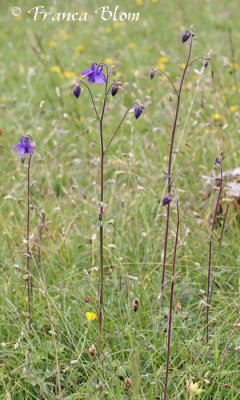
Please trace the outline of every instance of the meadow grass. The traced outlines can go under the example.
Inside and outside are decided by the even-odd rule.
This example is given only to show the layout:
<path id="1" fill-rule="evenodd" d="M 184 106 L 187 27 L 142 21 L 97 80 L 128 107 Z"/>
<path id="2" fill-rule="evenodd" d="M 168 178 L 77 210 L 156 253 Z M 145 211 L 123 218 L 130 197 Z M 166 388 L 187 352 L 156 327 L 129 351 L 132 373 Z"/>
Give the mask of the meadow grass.
<path id="1" fill-rule="evenodd" d="M 203 391 L 197 398 L 204 400 L 240 399 L 239 370 L 239 333 L 235 332 L 223 360 L 223 354 L 237 317 L 234 302 L 239 305 L 239 204 L 230 203 L 224 235 L 220 246 L 221 225 L 216 223 L 212 254 L 212 284 L 209 335 L 209 345 L 206 346 L 205 300 L 206 296 L 209 240 L 217 190 L 206 196 L 203 175 L 212 176 L 215 158 L 222 149 L 225 153 L 224 170 L 239 166 L 239 35 L 238 3 L 233 1 L 156 1 L 121 2 L 121 10 L 140 10 L 142 19 L 137 23 L 116 24 L 102 21 L 92 12 L 102 4 L 72 1 L 70 6 L 61 1 L 53 2 L 52 8 L 62 11 L 85 9 L 93 16 L 85 23 L 32 21 L 27 12 L 33 6 L 32 2 L 19 0 L 17 6 L 22 8 L 21 18 L 14 18 L 7 3 L 0 3 L 1 33 L 0 116 L 1 195 L 0 210 L 1 250 L 0 299 L 1 328 L 0 333 L 0 398 L 9 400 L 56 399 L 56 365 L 52 337 L 55 339 L 63 399 L 163 399 L 167 346 L 167 332 L 170 285 L 165 285 L 165 301 L 160 305 L 161 279 L 166 210 L 160 205 L 167 188 L 167 167 L 172 118 L 171 88 L 166 80 L 157 75 L 152 82 L 149 77 L 151 67 L 158 64 L 178 83 L 187 54 L 187 47 L 181 43 L 181 34 L 194 23 L 196 34 L 192 57 L 203 56 L 212 48 L 212 58 L 207 69 L 201 74 L 202 62 L 198 63 L 187 73 L 176 134 L 173 169 L 174 187 L 179 196 L 180 227 L 176 266 L 176 273 L 168 397 L 177 400 L 188 398 L 188 382 L 192 377 Z M 94 307 L 83 299 L 88 295 L 97 306 L 99 253 L 97 224 L 99 193 L 99 130 L 85 89 L 77 101 L 72 94 L 73 77 L 89 67 L 93 61 L 116 65 L 123 89 L 109 102 L 105 137 L 110 139 L 121 113 L 137 98 L 147 108 L 137 122 L 130 114 L 105 158 L 105 222 L 104 263 L 105 282 L 104 297 L 103 352 L 100 356 L 90 357 L 89 348 L 98 341 L 98 322 L 86 319 L 86 312 L 95 312 Z M 27 209 L 26 186 L 27 163 L 22 165 L 18 156 L 10 151 L 22 135 L 31 134 L 37 146 L 32 162 L 32 178 L 31 197 L 34 207 L 31 211 L 30 241 L 33 257 L 31 261 L 32 287 L 32 331 L 28 331 L 25 257 L 26 217 Z M 166 281 L 170 281 L 176 226 L 176 207 L 171 208 Z M 42 266 L 38 257 L 38 235 L 39 213 L 44 210 L 46 226 L 42 231 Z M 95 84 L 92 88 L 98 102 L 102 102 L 102 90 Z M 132 387 L 127 390 L 118 376 L 131 379 Z M 132 302 L 138 298 L 141 306 L 135 314 L 132 309 Z M 102 382 L 103 390 L 97 390 L 97 382 Z M 223 213 L 228 202 L 222 198 Z M 200 218 L 194 218 L 192 212 L 199 212 Z M 66 130 L 61 136 L 58 130 Z"/>

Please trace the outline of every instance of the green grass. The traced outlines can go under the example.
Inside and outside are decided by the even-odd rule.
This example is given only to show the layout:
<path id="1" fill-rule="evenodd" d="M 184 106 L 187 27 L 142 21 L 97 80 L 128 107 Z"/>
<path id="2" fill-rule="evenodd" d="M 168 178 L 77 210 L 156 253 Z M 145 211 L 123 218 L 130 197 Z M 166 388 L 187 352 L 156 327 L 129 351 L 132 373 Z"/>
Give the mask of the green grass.
<path id="1" fill-rule="evenodd" d="M 171 126 L 172 104 L 167 98 L 172 88 L 158 76 L 151 82 L 148 73 L 160 57 L 167 56 L 166 70 L 178 84 L 187 55 L 187 45 L 181 45 L 181 34 L 194 23 L 197 39 L 194 44 L 193 57 L 203 56 L 212 48 L 212 59 L 197 85 L 201 63 L 188 72 L 184 87 L 176 138 L 173 172 L 174 186 L 180 197 L 181 224 L 176 268 L 178 279 L 175 287 L 172 340 L 168 399 L 180 400 L 187 399 L 187 382 L 192 376 L 204 391 L 198 398 L 202 400 L 240 399 L 239 369 L 240 365 L 239 351 L 234 349 L 240 345 L 238 330 L 233 338 L 222 364 L 222 355 L 237 317 L 233 301 L 239 304 L 239 204 L 230 205 L 222 246 L 217 245 L 221 227 L 217 226 L 213 247 L 213 274 L 210 337 L 209 347 L 205 346 L 205 309 L 200 300 L 205 300 L 207 283 L 208 243 L 210 232 L 210 219 L 213 214 L 217 192 L 206 198 L 202 175 L 211 176 L 215 158 L 223 148 L 226 155 L 224 170 L 239 167 L 239 114 L 229 109 L 239 104 L 239 66 L 231 63 L 240 63 L 238 2 L 221 0 L 199 1 L 143 1 L 143 5 L 121 0 L 121 10 L 142 12 L 140 21 L 115 27 L 112 22 L 102 22 L 93 11 L 105 2 L 72 1 L 67 7 L 63 1 L 54 2 L 52 8 L 58 11 L 87 10 L 92 16 L 86 23 L 33 21 L 27 11 L 38 3 L 18 0 L 16 5 L 22 8 L 21 19 L 14 18 L 7 2 L 0 5 L 1 32 L 0 37 L 1 133 L 0 140 L 1 174 L 0 230 L 1 234 L 0 257 L 1 272 L 0 279 L 0 399 L 24 400 L 33 399 L 56 399 L 56 367 L 48 317 L 47 298 L 50 305 L 55 334 L 63 400 L 92 399 L 157 399 L 163 398 L 167 341 L 167 325 L 170 286 L 166 286 L 164 305 L 160 307 L 161 271 L 165 224 L 164 211 L 159 202 L 166 192 L 166 177 Z M 89 347 L 98 342 L 98 321 L 87 321 L 86 311 L 94 312 L 94 308 L 83 300 L 86 295 L 97 305 L 98 277 L 98 231 L 94 218 L 98 216 L 99 184 L 99 133 L 86 89 L 77 101 L 72 94 L 72 81 L 66 71 L 78 75 L 94 61 L 100 62 L 111 58 L 121 76 L 123 90 L 109 101 L 104 134 L 107 142 L 125 109 L 137 98 L 148 107 L 137 122 L 131 114 L 106 155 L 105 180 L 106 221 L 114 218 L 114 225 L 105 224 L 104 260 L 105 270 L 103 349 L 100 357 L 89 357 Z M 31 216 L 32 278 L 33 331 L 28 331 L 25 276 L 26 196 L 26 164 L 22 165 L 17 154 L 9 152 L 22 135 L 31 134 L 38 146 L 32 162 L 32 200 L 39 211 L 44 210 L 53 241 L 47 230 L 43 230 L 43 264 L 47 285 L 47 294 L 44 288 L 43 271 L 38 262 L 38 215 L 32 210 Z M 167 281 L 170 277 L 176 222 L 175 208 L 172 207 L 171 215 Z M 126 390 L 118 375 L 132 379 L 132 389 Z M 98 105 L 102 99 L 102 87 L 95 85 L 93 89 Z M 140 310 L 134 314 L 131 305 L 135 298 L 140 299 Z M 235 55 L 233 60 L 229 36 L 230 27 Z M 103 383 L 103 392 L 96 391 L 97 379 Z M 66 74 L 51 71 L 57 65 Z M 192 216 L 191 211 L 200 212 L 200 220 Z M 104 374 L 101 368 L 101 359 L 105 353 Z M 68 131 L 65 135 L 58 135 L 59 128 Z M 183 306 L 180 312 L 175 307 L 178 302 Z M 110 3 L 112 8 L 119 3 L 115 0 Z M 76 55 L 76 46 L 84 48 Z M 60 98 L 56 94 L 56 87 L 60 88 Z M 120 200 L 127 200 L 123 209 Z M 222 205 L 225 211 L 227 202 L 223 200 Z"/>

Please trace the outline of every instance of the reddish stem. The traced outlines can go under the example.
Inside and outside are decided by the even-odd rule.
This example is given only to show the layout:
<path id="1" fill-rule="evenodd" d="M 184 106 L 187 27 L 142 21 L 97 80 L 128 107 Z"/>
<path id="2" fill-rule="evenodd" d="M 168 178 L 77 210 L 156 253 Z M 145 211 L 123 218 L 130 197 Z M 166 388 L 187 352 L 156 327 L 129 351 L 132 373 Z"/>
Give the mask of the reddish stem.
<path id="1" fill-rule="evenodd" d="M 27 256 L 26 254 L 27 260 L 27 286 L 28 306 L 28 318 L 29 330 L 31 330 L 32 329 L 31 324 L 31 317 L 32 319 L 31 310 L 31 296 L 30 289 L 31 285 L 30 270 L 30 256 L 31 258 L 30 251 L 29 241 L 30 231 L 30 169 L 32 156 L 30 155 L 28 163 L 27 182 L 27 239 L 26 237 L 27 245 Z"/>
<path id="2" fill-rule="evenodd" d="M 173 260 L 172 271 L 171 287 L 170 302 L 169 310 L 168 331 L 168 337 L 167 354 L 166 373 L 165 378 L 164 399 L 165 400 L 167 399 L 167 388 L 168 384 L 169 366 L 170 356 L 171 340 L 172 320 L 172 311 L 174 292 L 174 288 L 175 272 L 175 268 L 177 249 L 179 231 L 180 219 L 179 210 L 178 199 L 177 201 L 177 226 L 175 240 L 175 244 Z"/>
<path id="3" fill-rule="evenodd" d="M 171 180 L 172 166 L 172 159 L 174 143 L 175 135 L 177 124 L 180 104 L 181 98 L 182 89 L 186 72 L 189 65 L 192 49 L 192 36 L 191 38 L 188 56 L 186 64 L 184 68 L 183 74 L 181 80 L 179 89 L 177 93 L 177 102 L 174 120 L 172 129 L 170 149 L 169 153 L 168 172 L 168 193 L 171 193 L 172 179 Z M 164 287 L 165 280 L 166 262 L 167 255 L 168 237 L 169 228 L 170 210 L 170 204 L 172 203 L 169 203 L 167 209 L 167 215 L 165 233 L 164 250 L 162 270 L 162 293 L 161 291 L 162 297 L 162 301 L 163 299 Z"/>

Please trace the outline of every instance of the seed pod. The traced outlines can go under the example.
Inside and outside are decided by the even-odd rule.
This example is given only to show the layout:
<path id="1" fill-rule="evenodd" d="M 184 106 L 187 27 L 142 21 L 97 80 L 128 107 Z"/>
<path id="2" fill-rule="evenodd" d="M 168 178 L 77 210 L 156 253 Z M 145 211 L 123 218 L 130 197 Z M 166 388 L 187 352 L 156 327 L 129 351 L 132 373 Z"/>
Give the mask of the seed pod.
<path id="1" fill-rule="evenodd" d="M 94 345 L 90 345 L 92 346 L 89 348 L 89 355 L 93 357 L 94 356 L 97 354 L 97 351 L 95 346 Z"/>
<path id="2" fill-rule="evenodd" d="M 132 310 L 135 312 L 137 312 L 140 306 L 139 300 L 137 299 L 136 298 L 132 304 Z"/>
<path id="3" fill-rule="evenodd" d="M 187 32 L 186 30 L 182 36 L 182 43 L 186 42 L 191 36 L 191 32 L 187 30 Z"/>

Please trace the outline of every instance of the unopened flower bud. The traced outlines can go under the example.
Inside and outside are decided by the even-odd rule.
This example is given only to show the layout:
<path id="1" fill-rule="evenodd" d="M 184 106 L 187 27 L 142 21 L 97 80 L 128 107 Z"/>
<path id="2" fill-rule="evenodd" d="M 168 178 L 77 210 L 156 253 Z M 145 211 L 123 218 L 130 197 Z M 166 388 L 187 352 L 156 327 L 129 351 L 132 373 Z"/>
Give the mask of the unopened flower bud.
<path id="1" fill-rule="evenodd" d="M 191 32 L 187 30 L 187 32 L 186 30 L 182 36 L 182 43 L 186 42 L 191 36 Z"/>
<path id="2" fill-rule="evenodd" d="M 172 197 L 173 197 L 171 193 L 169 193 L 165 195 L 162 201 L 162 205 L 164 206 L 168 204 L 172 201 Z"/>
<path id="3" fill-rule="evenodd" d="M 84 299 L 84 300 L 86 303 L 90 303 L 91 302 L 91 298 L 89 296 L 85 296 Z"/>
<path id="4" fill-rule="evenodd" d="M 79 84 L 75 84 L 73 88 L 73 93 L 76 98 L 80 98 L 79 97 L 81 93 L 81 88 Z"/>
<path id="5" fill-rule="evenodd" d="M 119 85 L 116 83 L 114 83 L 112 87 L 112 96 L 114 97 L 117 93 L 119 89 Z"/>
<path id="6" fill-rule="evenodd" d="M 156 68 L 153 67 L 150 72 L 150 75 L 151 81 L 154 77 L 156 72 Z"/>
<path id="7" fill-rule="evenodd" d="M 139 300 L 137 299 L 136 298 L 132 304 L 132 308 L 134 312 L 137 312 L 140 306 Z"/>
<path id="8" fill-rule="evenodd" d="M 134 112 L 135 114 L 135 118 L 138 119 L 142 113 L 142 109 L 138 107 L 136 107 Z"/>
<path id="9" fill-rule="evenodd" d="M 208 61 L 207 59 L 204 63 L 204 67 L 207 68 L 208 66 Z"/>
<path id="10" fill-rule="evenodd" d="M 221 165 L 221 161 L 219 157 L 216 157 L 215 161 L 214 165 L 215 163 L 215 166 L 220 166 Z"/>
<path id="11" fill-rule="evenodd" d="M 146 108 L 141 104 L 135 107 L 134 115 L 135 113 L 135 118 L 138 119 L 142 113 L 142 110 Z"/>
<path id="12" fill-rule="evenodd" d="M 130 389 L 132 385 L 131 379 L 130 378 L 126 378 L 125 381 L 125 385 L 126 389 Z"/>

